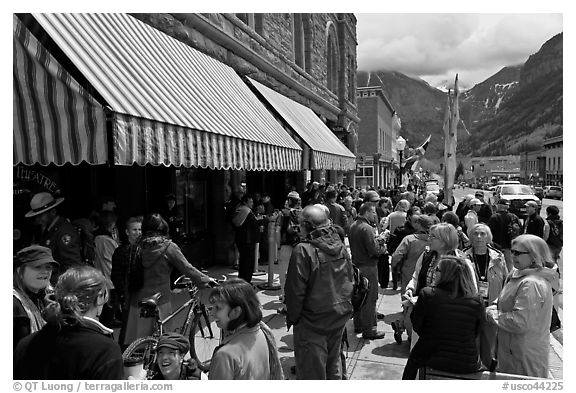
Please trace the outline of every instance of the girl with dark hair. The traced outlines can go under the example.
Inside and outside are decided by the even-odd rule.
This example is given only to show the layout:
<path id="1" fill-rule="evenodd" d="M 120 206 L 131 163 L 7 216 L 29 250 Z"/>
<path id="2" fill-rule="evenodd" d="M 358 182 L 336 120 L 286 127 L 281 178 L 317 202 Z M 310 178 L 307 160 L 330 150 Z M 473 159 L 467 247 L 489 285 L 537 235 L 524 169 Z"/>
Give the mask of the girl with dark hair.
<path id="1" fill-rule="evenodd" d="M 458 373 L 471 373 L 479 371 L 482 367 L 476 342 L 478 336 L 486 320 L 483 301 L 478 295 L 473 277 L 467 263 L 463 258 L 451 256 L 442 256 L 436 266 L 436 274 L 433 286 L 427 286 L 421 290 L 411 317 L 414 331 L 418 333 L 419 338 L 411 352 L 403 373 L 402 379 L 415 379 L 419 367 L 427 366 L 444 371 Z"/>
<path id="2" fill-rule="evenodd" d="M 99 319 L 103 306 L 107 302 L 109 282 L 100 271 L 92 267 L 82 266 L 69 269 L 59 277 L 54 294 L 54 298 L 44 311 L 47 324 L 39 331 L 21 340 L 14 353 L 14 379 L 30 379 L 39 380 L 50 379 L 67 380 L 71 379 L 82 380 L 110 380 L 123 379 L 123 366 L 120 348 L 112 336 L 113 331 L 100 323 Z"/>
<path id="3" fill-rule="evenodd" d="M 140 319 L 139 314 L 138 302 L 159 292 L 161 296 L 158 302 L 159 313 L 162 320 L 172 313 L 170 285 L 172 269 L 176 269 L 182 274 L 190 278 L 200 289 L 215 282 L 190 264 L 177 245 L 168 238 L 169 226 L 160 214 L 154 213 L 146 216 L 142 224 L 142 237 L 139 242 L 140 254 L 137 258 L 137 263 L 142 272 L 142 280 L 141 287 L 131 298 L 124 343 L 129 343 L 140 337 L 144 337 L 152 334 L 154 322 L 153 318 Z M 170 331 L 169 325 L 165 330 Z"/>
<path id="4" fill-rule="evenodd" d="M 260 380 L 283 379 L 283 375 L 273 335 L 267 325 L 262 322 L 262 313 L 260 304 L 252 286 L 242 279 L 231 279 L 214 289 L 210 295 L 210 302 L 213 306 L 212 312 L 217 326 L 222 329 L 223 337 L 221 345 L 215 350 L 210 366 L 209 379 L 231 380 L 235 379 L 248 380 Z"/>

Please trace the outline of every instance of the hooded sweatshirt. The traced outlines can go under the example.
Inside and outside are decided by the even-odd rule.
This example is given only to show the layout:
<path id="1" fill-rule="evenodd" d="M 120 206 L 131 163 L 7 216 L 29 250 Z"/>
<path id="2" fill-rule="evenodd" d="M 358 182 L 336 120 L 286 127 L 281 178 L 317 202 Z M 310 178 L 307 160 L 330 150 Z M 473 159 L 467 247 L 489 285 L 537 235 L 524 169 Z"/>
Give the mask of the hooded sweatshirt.
<path id="1" fill-rule="evenodd" d="M 514 270 L 510 273 L 498 300 L 498 313 L 497 317 L 498 333 L 498 371 L 506 373 L 525 375 L 544 378 L 548 378 L 548 354 L 550 346 L 550 324 L 552 312 L 553 299 L 552 288 L 558 288 L 558 274 L 554 269 L 544 268 Z"/>
<path id="2" fill-rule="evenodd" d="M 286 293 L 287 321 L 288 326 L 295 325 L 301 323 L 322 334 L 342 328 L 350 318 L 353 310 L 351 301 L 353 282 L 353 273 L 351 260 L 344 244 L 335 229 L 331 226 L 317 229 L 311 232 L 304 241 L 296 245 L 292 253 L 288 268 L 285 292 Z"/>

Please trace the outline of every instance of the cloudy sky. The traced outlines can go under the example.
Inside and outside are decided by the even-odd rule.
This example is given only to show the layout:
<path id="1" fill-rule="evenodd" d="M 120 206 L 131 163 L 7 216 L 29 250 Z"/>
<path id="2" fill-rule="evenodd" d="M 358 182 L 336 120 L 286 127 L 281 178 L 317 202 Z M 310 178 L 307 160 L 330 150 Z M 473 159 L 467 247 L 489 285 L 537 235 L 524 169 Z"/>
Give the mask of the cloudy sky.
<path id="1" fill-rule="evenodd" d="M 530 55 L 536 53 L 544 43 L 558 33 L 563 32 L 563 15 L 559 13 L 505 14 L 485 14 L 463 13 L 457 14 L 425 13 L 355 13 L 357 18 L 358 52 L 358 69 L 365 71 L 384 69 L 398 71 L 411 76 L 418 76 L 434 86 L 444 85 L 447 80 L 453 81 L 457 72 L 462 88 L 469 88 L 491 76 L 505 66 L 524 63 Z"/>

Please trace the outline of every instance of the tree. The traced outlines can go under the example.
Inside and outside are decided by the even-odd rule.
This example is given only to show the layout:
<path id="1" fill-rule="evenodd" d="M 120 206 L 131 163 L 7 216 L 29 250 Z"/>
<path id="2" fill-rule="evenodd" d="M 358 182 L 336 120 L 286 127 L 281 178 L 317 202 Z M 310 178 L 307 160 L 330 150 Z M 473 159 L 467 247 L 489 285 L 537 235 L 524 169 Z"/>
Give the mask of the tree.
<path id="1" fill-rule="evenodd" d="M 455 180 L 459 178 L 459 176 L 463 176 L 464 174 L 464 167 L 462 162 L 459 162 L 455 172 Z"/>

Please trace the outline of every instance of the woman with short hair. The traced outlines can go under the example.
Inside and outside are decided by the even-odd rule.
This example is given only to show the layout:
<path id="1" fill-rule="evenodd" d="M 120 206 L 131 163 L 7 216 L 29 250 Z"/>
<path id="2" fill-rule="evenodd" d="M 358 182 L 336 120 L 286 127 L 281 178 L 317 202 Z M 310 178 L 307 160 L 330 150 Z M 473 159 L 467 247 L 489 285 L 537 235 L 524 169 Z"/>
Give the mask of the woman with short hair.
<path id="1" fill-rule="evenodd" d="M 114 380 L 123 379 L 123 364 L 120 348 L 113 338 L 113 331 L 100 323 L 99 318 L 103 307 L 108 300 L 108 290 L 110 283 L 98 269 L 87 266 L 69 268 L 59 278 L 54 291 L 54 300 L 51 300 L 44 311 L 47 323 L 41 330 L 21 340 L 14 353 L 14 379 L 25 380 L 31 379 L 36 380 L 56 379 L 61 380 Z"/>
<path id="2" fill-rule="evenodd" d="M 511 248 L 513 263 L 513 268 L 499 296 L 497 305 L 487 307 L 487 314 L 490 322 L 496 325 L 498 329 L 498 371 L 505 373 L 524 375 L 543 378 L 547 378 L 549 369 L 548 355 L 550 348 L 550 322 L 552 314 L 553 297 L 552 290 L 558 287 L 558 275 L 547 245 L 543 239 L 535 235 L 526 234 L 513 238 Z"/>
<path id="3" fill-rule="evenodd" d="M 492 303 L 499 297 L 508 273 L 505 260 L 504 255 L 492 245 L 492 234 L 490 229 L 486 224 L 478 223 L 468 229 L 468 236 L 471 242 L 471 246 L 464 250 L 465 255 L 473 264 L 475 273 L 475 277 L 478 284 L 479 293 L 483 300 L 486 306 Z M 481 332 L 480 341 L 480 349 L 482 361 L 487 367 L 491 366 L 492 360 L 495 356 L 495 351 L 497 330 L 494 325 L 486 324 Z"/>

